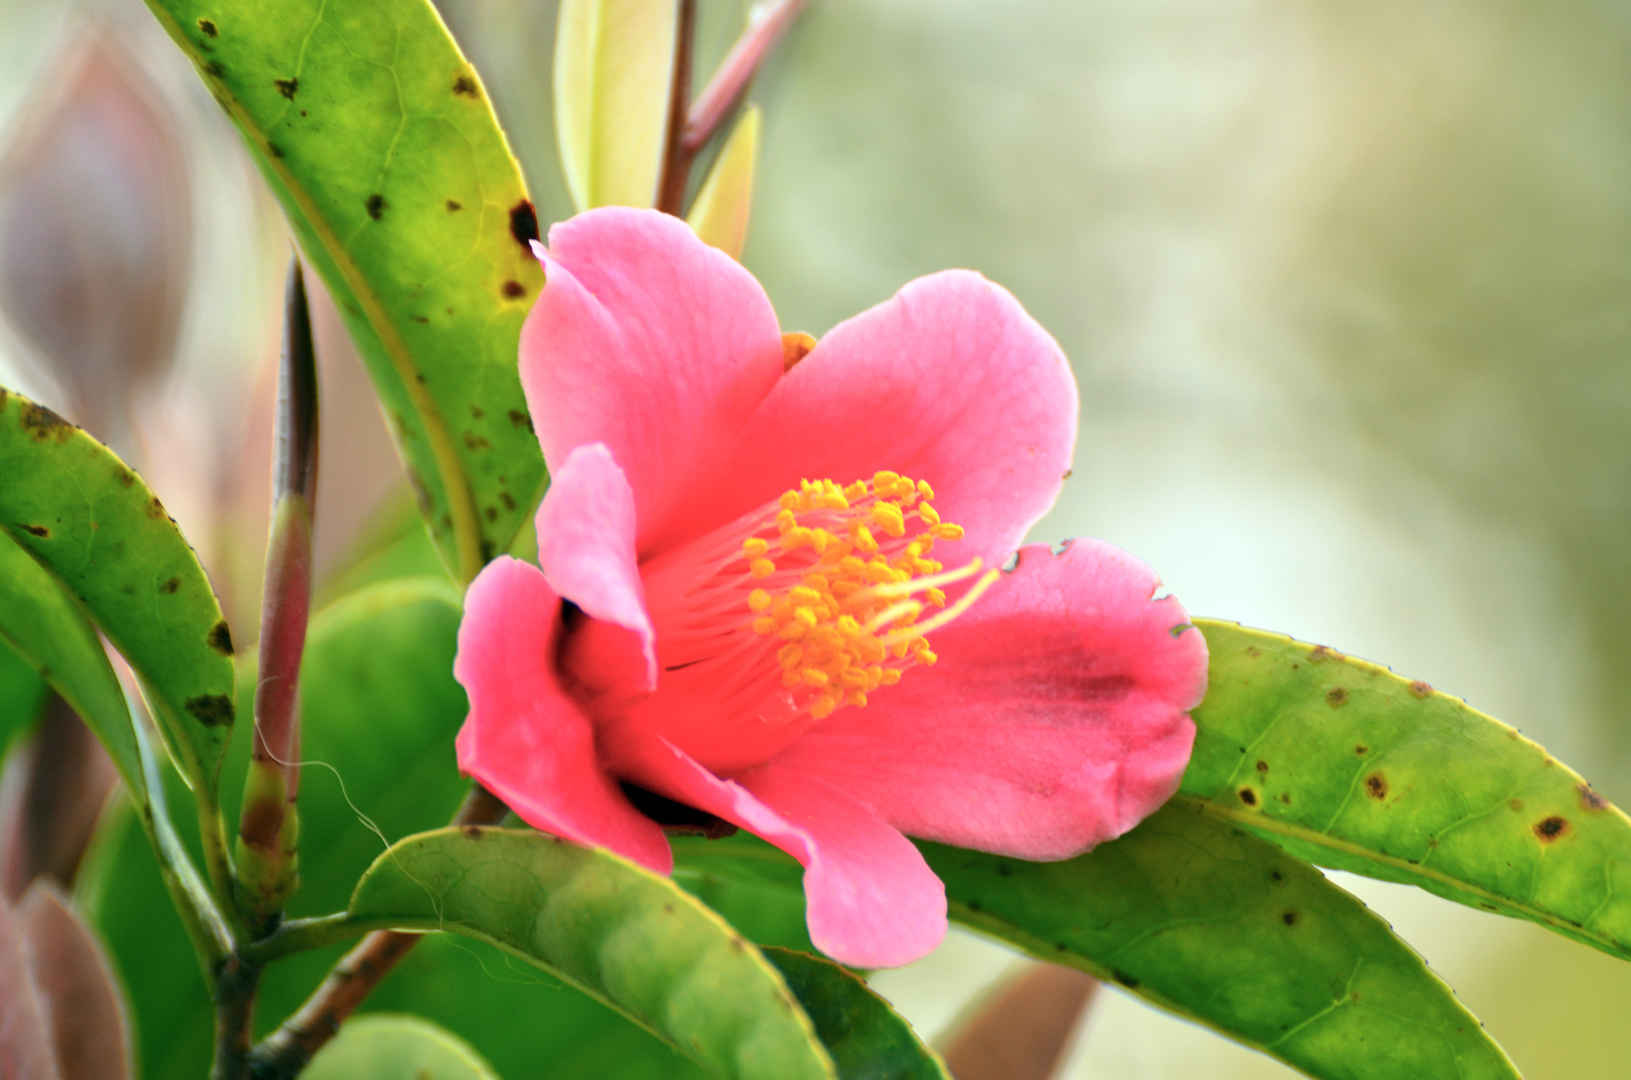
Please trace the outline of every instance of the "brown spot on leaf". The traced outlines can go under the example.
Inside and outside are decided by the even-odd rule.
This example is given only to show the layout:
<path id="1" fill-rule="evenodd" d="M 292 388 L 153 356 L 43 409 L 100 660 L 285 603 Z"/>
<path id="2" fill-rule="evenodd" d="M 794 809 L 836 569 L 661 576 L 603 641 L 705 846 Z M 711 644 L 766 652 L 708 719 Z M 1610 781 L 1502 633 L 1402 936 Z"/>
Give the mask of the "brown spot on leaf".
<path id="1" fill-rule="evenodd" d="M 1293 926 L 1298 922 L 1299 914 L 1293 910 L 1288 910 L 1282 914 L 1281 918 L 1283 923 L 1288 926 Z"/>
<path id="2" fill-rule="evenodd" d="M 30 402 L 22 411 L 21 420 L 23 428 L 29 432 L 36 441 L 43 441 L 49 437 L 54 437 L 59 443 L 67 440 L 74 428 L 65 419 L 46 406 Z"/>
<path id="3" fill-rule="evenodd" d="M 480 840 L 483 835 L 483 831 L 478 825 L 467 825 L 464 830 L 464 834 L 469 838 L 473 840 Z"/>
<path id="4" fill-rule="evenodd" d="M 200 723 L 207 727 L 230 726 L 234 718 L 234 706 L 231 698 L 225 695 L 201 695 L 188 699 L 185 704 L 186 710 Z"/>
<path id="5" fill-rule="evenodd" d="M 480 94 L 476 82 L 470 76 L 461 74 L 454 79 L 452 86 L 452 91 L 455 95 L 464 96 L 474 99 L 480 99 Z"/>
<path id="6" fill-rule="evenodd" d="M 207 36 L 211 38 L 218 38 L 218 30 L 215 24 L 211 20 L 205 19 L 198 19 L 198 25 L 201 31 Z"/>
<path id="7" fill-rule="evenodd" d="M 1586 782 L 1576 785 L 1582 807 L 1589 811 L 1601 811 L 1607 809 L 1610 804 Z"/>
<path id="8" fill-rule="evenodd" d="M 483 516 L 490 522 L 496 522 L 498 515 L 498 511 L 494 506 L 489 506 L 483 509 Z"/>
<path id="9" fill-rule="evenodd" d="M 533 425 L 529 414 L 520 410 L 508 410 L 507 417 L 515 427 L 523 427 L 527 429 L 529 433 L 534 431 Z"/>
<path id="10" fill-rule="evenodd" d="M 1369 748 L 1362 744 L 1355 746 L 1354 751 L 1356 754 L 1362 756 L 1368 752 Z"/>
<path id="11" fill-rule="evenodd" d="M 225 619 L 221 619 L 213 626 L 206 637 L 206 641 L 209 647 L 221 655 L 231 657 L 234 650 L 229 626 Z"/>
<path id="12" fill-rule="evenodd" d="M 174 594 L 179 590 L 180 582 L 178 577 L 171 577 L 160 586 L 161 591 L 167 594 Z"/>
<path id="13" fill-rule="evenodd" d="M 499 498 L 507 510 L 513 511 L 516 507 L 515 499 L 506 491 L 499 491 Z"/>
<path id="14" fill-rule="evenodd" d="M 274 158 L 282 159 L 285 155 L 284 151 L 281 147 L 274 143 L 268 142 L 268 149 Z"/>
<path id="15" fill-rule="evenodd" d="M 503 296 L 509 299 L 516 299 L 525 295 L 525 289 L 520 282 L 512 279 L 505 282 L 502 287 L 502 292 Z"/>
<path id="16" fill-rule="evenodd" d="M 163 504 L 157 496 L 153 496 L 149 501 L 144 508 L 145 515 L 154 520 L 161 520 L 166 516 Z"/>
<path id="17" fill-rule="evenodd" d="M 1247 806 L 1254 807 L 1258 805 L 1259 799 L 1256 790 L 1248 786 L 1239 789 L 1238 796 L 1241 802 Z"/>
<path id="18" fill-rule="evenodd" d="M 535 211 L 531 202 L 523 199 L 510 209 L 510 229 L 512 236 L 527 254 L 531 254 L 531 242 L 540 238 L 540 234 Z"/>
<path id="19" fill-rule="evenodd" d="M 484 437 L 474 432 L 466 431 L 463 435 L 462 440 L 467 448 L 473 451 L 481 450 L 490 448 L 490 442 Z"/>
<path id="20" fill-rule="evenodd" d="M 445 203 L 445 207 L 449 213 L 456 212 L 462 209 L 462 204 L 457 201 L 449 198 Z"/>
<path id="21" fill-rule="evenodd" d="M 1514 797 L 1509 802 L 1509 807 L 1516 812 L 1521 812 L 1525 805 L 1523 799 Z"/>
<path id="22" fill-rule="evenodd" d="M 1339 686 L 1329 689 L 1325 696 L 1328 705 L 1333 708 L 1339 708 L 1346 704 L 1349 699 L 1349 694 L 1345 688 Z"/>
<path id="23" fill-rule="evenodd" d="M 1322 662 L 1328 659 L 1343 660 L 1344 655 L 1326 646 L 1321 645 L 1312 649 L 1309 655 L 1310 662 L 1317 663 Z"/>
<path id="24" fill-rule="evenodd" d="M 1277 882 L 1281 882 L 1285 880 L 1283 874 L 1277 869 L 1275 870 L 1271 870 L 1271 879 Z"/>
<path id="25" fill-rule="evenodd" d="M 280 94 L 288 100 L 292 100 L 297 94 L 299 87 L 299 80 L 297 76 L 287 79 L 280 79 L 274 80 L 274 85 Z"/>
<path id="26" fill-rule="evenodd" d="M 1129 989 L 1136 989 L 1140 984 L 1139 980 L 1117 969 L 1112 969 L 1112 978 L 1119 984 Z"/>
<path id="27" fill-rule="evenodd" d="M 226 71 L 223 65 L 216 61 L 212 61 L 203 68 L 205 74 L 210 77 L 218 80 L 224 78 Z"/>
<path id="28" fill-rule="evenodd" d="M 1260 773 L 1267 773 L 1269 770 L 1269 764 L 1264 760 L 1258 760 L 1255 765 L 1256 770 Z"/>
<path id="29" fill-rule="evenodd" d="M 40 538 L 47 538 L 51 535 L 48 527 L 39 525 L 20 523 L 19 526 L 23 531 L 33 536 Z"/>
<path id="30" fill-rule="evenodd" d="M 1388 793 L 1388 785 L 1384 775 L 1379 771 L 1367 776 L 1364 782 L 1368 795 L 1373 798 L 1379 800 L 1385 799 Z"/>
<path id="31" fill-rule="evenodd" d="M 1567 820 L 1557 815 L 1553 815 L 1539 821 L 1533 826 L 1533 830 L 1542 843 L 1551 843 L 1567 833 L 1569 826 Z"/>
<path id="32" fill-rule="evenodd" d="M 1433 689 L 1431 685 L 1425 681 L 1421 680 L 1414 680 L 1409 685 L 1409 689 L 1412 695 L 1420 699 L 1424 699 L 1428 697 L 1433 693 Z"/>
<path id="33" fill-rule="evenodd" d="M 381 219 L 389 204 L 381 194 L 375 193 L 368 197 L 365 204 L 367 212 L 371 218 L 377 221 Z"/>
<path id="34" fill-rule="evenodd" d="M 114 476 L 122 486 L 127 488 L 132 486 L 135 480 L 135 474 L 128 468 L 121 464 L 116 463 L 114 467 Z"/>

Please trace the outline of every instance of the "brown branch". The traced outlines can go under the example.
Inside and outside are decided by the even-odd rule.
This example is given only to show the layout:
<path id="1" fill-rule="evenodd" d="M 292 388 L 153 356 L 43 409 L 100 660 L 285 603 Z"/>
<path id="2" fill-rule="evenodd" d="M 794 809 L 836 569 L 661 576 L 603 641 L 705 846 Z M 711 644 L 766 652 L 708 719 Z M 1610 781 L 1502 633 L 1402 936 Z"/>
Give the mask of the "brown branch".
<path id="1" fill-rule="evenodd" d="M 210 1076 L 211 1080 L 243 1080 L 250 1075 L 250 1044 L 255 998 L 261 973 L 261 966 L 248 963 L 235 956 L 227 956 L 218 970 L 215 990 L 217 1043 Z"/>
<path id="2" fill-rule="evenodd" d="M 658 192 L 657 209 L 675 216 L 681 213 L 694 152 L 687 151 L 683 133 L 686 126 L 694 49 L 695 0 L 680 0 L 671 86 L 671 94 L 663 171 Z"/>
<path id="3" fill-rule="evenodd" d="M 750 23 L 691 108 L 680 138 L 681 150 L 689 163 L 718 131 L 742 97 L 771 50 L 806 5 L 807 0 L 780 0 Z"/>
<path id="4" fill-rule="evenodd" d="M 250 1076 L 255 1080 L 291 1080 L 301 1072 L 320 1048 L 337 1034 L 341 1026 L 403 957 L 426 935 L 378 930 L 368 935 L 342 958 L 308 1000 L 250 1054 Z M 509 811 L 505 804 L 479 784 L 475 784 L 453 820 L 453 825 L 488 825 L 500 823 Z"/>

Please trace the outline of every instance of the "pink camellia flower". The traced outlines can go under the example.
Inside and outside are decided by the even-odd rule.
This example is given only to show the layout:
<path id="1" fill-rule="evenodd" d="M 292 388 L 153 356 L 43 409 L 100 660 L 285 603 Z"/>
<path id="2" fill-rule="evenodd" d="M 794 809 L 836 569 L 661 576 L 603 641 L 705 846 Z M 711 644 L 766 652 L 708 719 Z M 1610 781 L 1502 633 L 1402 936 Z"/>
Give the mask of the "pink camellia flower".
<path id="1" fill-rule="evenodd" d="M 674 218 L 652 211 L 604 207 L 555 226 L 540 254 L 548 280 L 522 331 L 521 380 L 553 482 L 537 514 L 540 566 L 501 556 L 469 588 L 455 669 L 472 707 L 457 742 L 459 765 L 535 826 L 668 873 L 673 858 L 662 826 L 631 802 L 702 812 L 762 836 L 804 864 L 809 931 L 817 947 L 862 968 L 900 965 L 931 951 L 946 931 L 945 890 L 905 834 L 1037 861 L 1068 858 L 1127 831 L 1173 794 L 1189 756 L 1206 674 L 1206 643 L 1146 565 L 1100 541 L 1028 546 L 1002 571 L 1029 526 L 1051 506 L 1069 469 L 1077 418 L 1076 386 L 1062 351 L 1007 292 L 972 272 L 950 271 L 915 280 L 889 301 L 835 327 L 819 344 L 781 332 L 768 298 L 750 274 Z"/>

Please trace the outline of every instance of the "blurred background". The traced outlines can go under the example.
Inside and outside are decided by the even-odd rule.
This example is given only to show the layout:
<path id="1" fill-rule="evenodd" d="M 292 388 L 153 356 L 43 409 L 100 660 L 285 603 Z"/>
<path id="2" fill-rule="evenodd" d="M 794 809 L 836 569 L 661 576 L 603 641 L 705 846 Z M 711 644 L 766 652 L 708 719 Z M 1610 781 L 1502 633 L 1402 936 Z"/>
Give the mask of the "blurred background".
<path id="1" fill-rule="evenodd" d="M 1509 0 L 977 2 L 973 0 L 815 0 L 755 90 L 767 110 L 758 194 L 744 260 L 765 284 L 786 328 L 821 333 L 918 275 L 953 265 L 974 268 L 1013 291 L 1072 357 L 1083 400 L 1075 473 L 1034 539 L 1102 536 L 1150 561 L 1193 614 L 1240 620 L 1386 663 L 1523 729 L 1621 804 L 1631 804 L 1631 477 L 1631 6 L 1591 0 L 1534 5 Z M 137 0 L 59 5 L 0 0 L 0 378 L 88 425 L 139 466 L 195 544 L 227 602 L 236 640 L 253 640 L 268 495 L 270 411 L 281 277 L 289 246 L 280 216 L 219 110 Z M 1631 967 L 1542 931 L 1398 887 L 1340 875 L 1444 976 L 1533 1080 L 1622 1073 L 1631 1053 Z M 445 0 L 438 6 L 487 81 L 545 221 L 569 213 L 555 158 L 549 96 L 554 4 L 545 0 Z M 325 411 L 318 567 L 336 568 L 369 515 L 401 496 L 399 472 L 364 376 L 331 314 L 318 302 Z M 1100 994 L 1064 1074 L 1078 1080 L 1288 1077 L 1292 1071 L 1115 991 Z M 934 957 L 874 980 L 931 1039 L 1016 958 L 1005 949 L 957 932 Z M 699 70 L 705 74 L 742 24 L 739 0 L 700 0 Z"/>

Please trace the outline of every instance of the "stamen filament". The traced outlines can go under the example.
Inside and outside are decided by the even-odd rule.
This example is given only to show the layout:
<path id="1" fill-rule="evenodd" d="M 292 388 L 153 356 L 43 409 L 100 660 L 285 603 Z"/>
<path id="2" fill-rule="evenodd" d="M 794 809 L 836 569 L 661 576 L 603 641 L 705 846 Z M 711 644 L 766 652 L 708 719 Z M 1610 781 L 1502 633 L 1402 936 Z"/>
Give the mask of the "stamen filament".
<path id="1" fill-rule="evenodd" d="M 948 623 L 962 614 L 994 583 L 1001 577 L 1001 570 L 994 569 L 987 572 L 954 603 L 922 623 L 896 630 L 881 636 L 879 640 L 887 647 L 900 642 L 923 636 Z"/>

